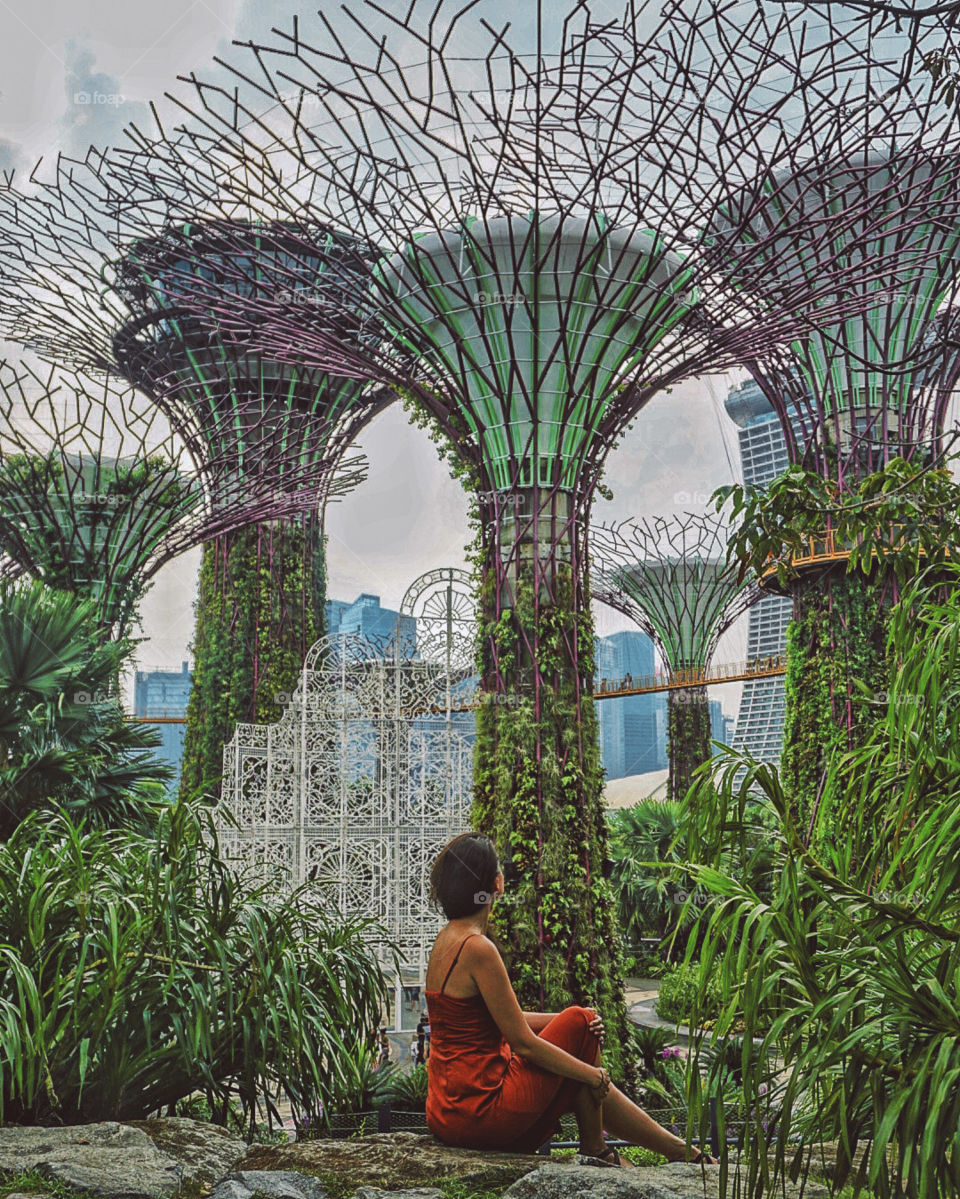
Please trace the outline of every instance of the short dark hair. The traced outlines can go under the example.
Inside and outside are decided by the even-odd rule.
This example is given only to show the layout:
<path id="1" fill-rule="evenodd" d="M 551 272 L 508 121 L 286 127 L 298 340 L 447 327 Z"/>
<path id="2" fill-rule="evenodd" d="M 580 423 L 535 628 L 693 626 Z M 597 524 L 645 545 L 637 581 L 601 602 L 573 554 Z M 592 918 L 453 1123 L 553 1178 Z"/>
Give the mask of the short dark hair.
<path id="1" fill-rule="evenodd" d="M 488 903 L 499 868 L 497 852 L 492 840 L 487 836 L 473 832 L 466 832 L 452 839 L 443 849 L 433 863 L 430 874 L 430 901 L 441 909 L 447 919 L 456 919 L 471 915 L 480 910 Z"/>

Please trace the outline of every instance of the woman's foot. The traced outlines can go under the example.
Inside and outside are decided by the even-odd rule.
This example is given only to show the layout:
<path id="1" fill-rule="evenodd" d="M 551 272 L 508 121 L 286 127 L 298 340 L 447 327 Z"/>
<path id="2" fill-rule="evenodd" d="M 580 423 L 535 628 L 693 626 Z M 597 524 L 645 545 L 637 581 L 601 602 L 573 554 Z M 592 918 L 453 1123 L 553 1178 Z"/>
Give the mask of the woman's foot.
<path id="1" fill-rule="evenodd" d="M 581 1151 L 581 1156 L 588 1157 L 593 1159 L 606 1165 L 624 1168 L 635 1168 L 634 1163 L 625 1158 L 622 1158 L 615 1148 L 605 1146 L 603 1150 L 594 1153 L 588 1154 Z"/>
<path id="2" fill-rule="evenodd" d="M 682 1156 L 671 1159 L 672 1161 L 687 1162 L 692 1164 L 715 1165 L 719 1164 L 718 1160 L 704 1150 L 691 1148 L 691 1152 L 689 1157 L 686 1152 Z"/>

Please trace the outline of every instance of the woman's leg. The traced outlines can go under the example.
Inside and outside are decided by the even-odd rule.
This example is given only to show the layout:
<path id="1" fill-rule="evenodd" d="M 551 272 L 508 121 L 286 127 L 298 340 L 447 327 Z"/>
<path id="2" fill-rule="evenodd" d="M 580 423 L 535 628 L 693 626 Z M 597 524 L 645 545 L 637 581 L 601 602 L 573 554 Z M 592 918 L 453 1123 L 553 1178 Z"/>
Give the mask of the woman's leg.
<path id="1" fill-rule="evenodd" d="M 685 1161 L 697 1151 L 691 1149 L 688 1153 L 686 1142 L 668 1131 L 628 1098 L 612 1083 L 600 1110 L 601 1126 L 621 1139 L 661 1153 L 671 1161 Z"/>
<path id="2" fill-rule="evenodd" d="M 603 1109 L 594 1103 L 588 1085 L 582 1085 L 577 1092 L 575 1111 L 579 1134 L 579 1149 L 582 1154 L 594 1156 L 603 1152 L 605 1144 L 603 1137 Z M 598 1042 L 592 1064 L 598 1064 L 600 1047 Z"/>

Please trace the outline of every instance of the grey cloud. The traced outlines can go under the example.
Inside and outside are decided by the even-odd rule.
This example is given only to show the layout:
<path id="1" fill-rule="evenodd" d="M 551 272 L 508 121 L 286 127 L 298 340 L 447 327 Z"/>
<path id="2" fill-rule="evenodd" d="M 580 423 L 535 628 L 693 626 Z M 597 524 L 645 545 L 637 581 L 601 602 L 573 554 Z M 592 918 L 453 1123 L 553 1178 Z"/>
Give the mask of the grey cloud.
<path id="1" fill-rule="evenodd" d="M 66 108 L 59 124 L 63 151 L 75 156 L 82 156 L 91 145 L 101 147 L 126 144 L 124 129 L 131 121 L 144 122 L 149 118 L 148 106 L 142 102 L 128 100 L 118 79 L 104 72 L 95 71 L 96 54 L 85 42 L 71 39 L 65 45 L 66 65 L 65 86 Z"/>

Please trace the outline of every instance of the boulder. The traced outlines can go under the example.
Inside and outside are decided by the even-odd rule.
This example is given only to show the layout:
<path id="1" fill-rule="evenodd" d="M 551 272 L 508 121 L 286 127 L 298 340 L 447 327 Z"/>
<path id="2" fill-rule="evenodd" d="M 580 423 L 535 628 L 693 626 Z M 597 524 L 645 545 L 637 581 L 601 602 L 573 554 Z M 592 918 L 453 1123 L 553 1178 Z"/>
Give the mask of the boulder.
<path id="1" fill-rule="evenodd" d="M 364 1186 L 392 1190 L 435 1184 L 438 1179 L 457 1179 L 478 1189 L 504 1187 L 539 1166 L 545 1159 L 534 1154 L 513 1154 L 482 1150 L 454 1148 L 443 1144 L 429 1134 L 397 1132 L 367 1136 L 351 1140 L 319 1139 L 280 1145 L 252 1145 L 237 1166 L 238 1170 L 294 1170 L 316 1175 L 335 1175 L 345 1188 Z"/>
<path id="2" fill-rule="evenodd" d="M 315 1178 L 292 1171 L 235 1171 L 228 1174 L 212 1192 L 210 1199 L 252 1199 L 256 1196 L 260 1199 L 328 1199 L 327 1190 Z"/>
<path id="3" fill-rule="evenodd" d="M 179 1162 L 183 1169 L 184 1183 L 214 1184 L 231 1171 L 247 1149 L 246 1143 L 238 1137 L 217 1125 L 180 1117 L 161 1117 L 140 1121 L 130 1121 L 128 1126 L 142 1130 L 159 1150 Z"/>
<path id="4" fill-rule="evenodd" d="M 183 1169 L 174 1158 L 158 1149 L 143 1130 L 114 1122 L 55 1128 L 8 1126 L 0 1129 L 0 1171 L 17 1173 L 32 1170 L 71 1189 L 89 1191 L 108 1199 L 157 1199 L 178 1192 Z"/>
<path id="5" fill-rule="evenodd" d="M 504 1194 L 503 1199 L 582 1199 L 583 1195 L 595 1199 L 719 1199 L 719 1168 L 685 1163 L 674 1163 L 653 1167 L 618 1168 L 614 1166 L 603 1167 L 557 1162 L 544 1165 L 516 1181 Z M 824 1187 L 808 1184 L 803 1191 L 803 1199 L 828 1199 L 829 1192 Z M 784 1199 L 800 1199 L 800 1187 L 787 1182 L 784 1190 L 777 1188 L 777 1195 Z"/>

